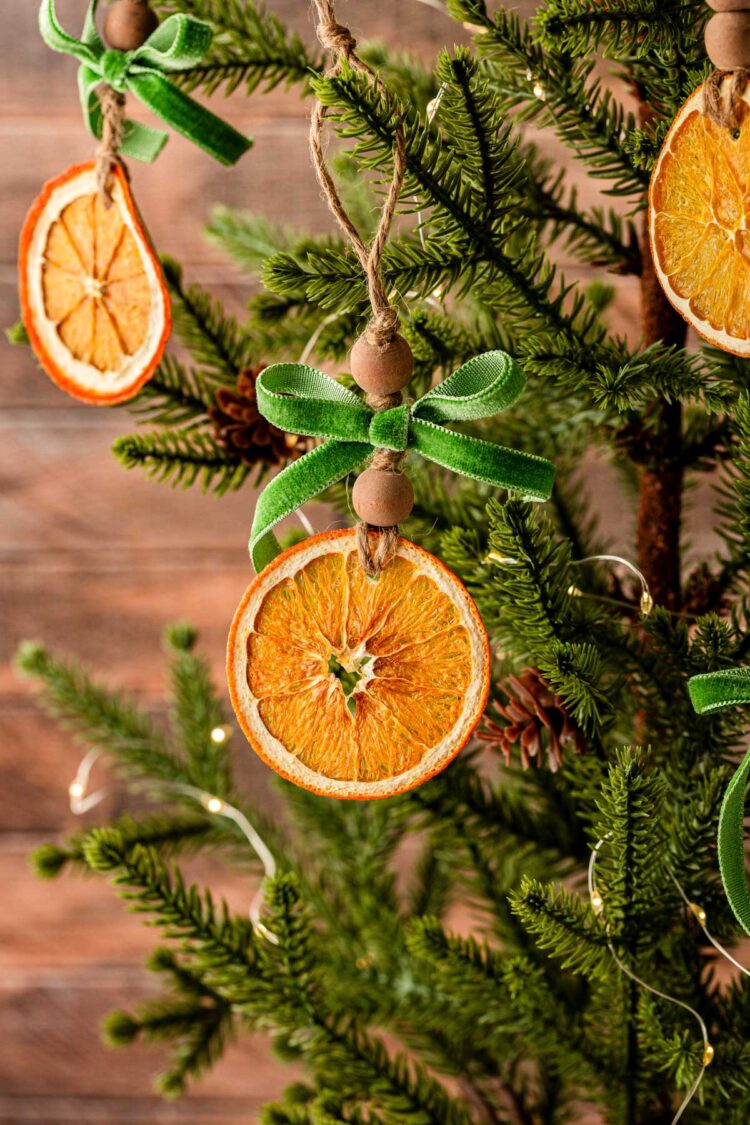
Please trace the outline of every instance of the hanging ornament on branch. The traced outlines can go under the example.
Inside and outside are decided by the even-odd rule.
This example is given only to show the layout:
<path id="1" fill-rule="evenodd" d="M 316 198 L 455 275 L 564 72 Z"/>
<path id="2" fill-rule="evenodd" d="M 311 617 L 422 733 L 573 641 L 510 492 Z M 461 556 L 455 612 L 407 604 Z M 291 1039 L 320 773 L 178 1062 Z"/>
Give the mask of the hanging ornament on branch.
<path id="1" fill-rule="evenodd" d="M 57 19 L 53 0 L 43 0 L 39 18 L 41 35 L 49 47 L 79 60 L 78 82 L 84 121 L 100 143 L 95 160 L 72 167 L 45 185 L 27 216 L 20 236 L 19 287 L 22 319 L 36 356 L 51 379 L 75 398 L 98 405 L 112 405 L 132 398 L 155 371 L 171 330 L 169 298 L 162 270 L 131 192 L 124 156 L 152 163 L 168 139 L 167 132 L 125 118 L 126 93 L 131 93 L 167 124 L 224 164 L 233 164 L 252 142 L 176 87 L 167 75 L 196 66 L 210 45 L 212 34 L 210 26 L 185 14 L 173 14 L 161 24 L 145 0 L 118 0 L 109 10 L 103 25 L 106 47 L 95 26 L 97 0 L 91 0 L 80 41 L 64 32 Z"/>
<path id="2" fill-rule="evenodd" d="M 657 275 L 670 303 L 701 336 L 720 349 L 742 356 L 750 356 L 750 233 L 746 228 L 746 201 L 750 192 L 750 90 L 750 13 L 743 0 L 708 0 L 715 12 L 705 29 L 706 50 L 715 70 L 682 107 L 667 135 L 652 174 L 649 192 L 649 230 L 652 254 Z"/>
<path id="3" fill-rule="evenodd" d="M 489 690 L 490 654 L 487 636 L 475 605 L 460 581 L 433 556 L 399 536 L 399 524 L 412 512 L 413 491 L 403 466 L 410 450 L 450 470 L 540 501 L 550 496 L 555 469 L 549 461 L 455 432 L 445 424 L 486 418 L 510 406 L 522 392 L 524 376 L 512 358 L 497 350 L 474 358 L 413 404 L 402 399 L 414 366 L 409 345 L 399 332 L 399 317 L 386 292 L 379 266 L 405 175 L 405 139 L 400 125 L 395 129 L 393 177 L 372 244 L 366 246 L 344 208 L 324 159 L 321 138 L 326 109 L 318 103 L 312 114 L 310 148 L 318 177 L 332 212 L 350 240 L 366 276 L 373 317 L 351 351 L 351 372 L 363 398 L 306 364 L 275 364 L 259 373 L 255 386 L 259 412 L 278 430 L 325 440 L 273 478 L 257 501 L 249 550 L 258 576 L 247 590 L 234 618 L 228 645 L 228 676 L 232 702 L 247 739 L 262 759 L 284 777 L 312 791 L 339 798 L 376 799 L 411 789 L 444 768 L 466 743 L 483 712 Z M 363 468 L 352 491 L 352 503 L 360 521 L 356 529 L 316 535 L 282 553 L 273 531 L 280 521 L 332 484 Z M 364 73 L 388 97 L 377 76 L 358 58 L 350 31 L 336 23 L 329 0 L 314 0 L 320 41 L 335 55 L 329 77 L 347 67 Z"/>

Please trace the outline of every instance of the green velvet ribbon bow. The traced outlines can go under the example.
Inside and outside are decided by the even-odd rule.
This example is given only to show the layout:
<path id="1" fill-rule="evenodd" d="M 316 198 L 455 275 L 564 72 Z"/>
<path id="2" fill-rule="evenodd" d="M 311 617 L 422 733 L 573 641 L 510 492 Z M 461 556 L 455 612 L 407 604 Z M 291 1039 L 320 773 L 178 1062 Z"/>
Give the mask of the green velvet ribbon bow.
<path id="1" fill-rule="evenodd" d="M 58 21 L 53 0 L 42 0 L 39 16 L 40 33 L 48 47 L 79 59 L 78 84 L 84 119 L 91 132 L 98 138 L 102 135 L 102 113 L 96 90 L 100 85 L 107 84 L 120 93 L 131 92 L 169 126 L 226 165 L 234 164 L 253 142 L 202 106 L 172 83 L 165 74 L 193 68 L 200 61 L 210 45 L 213 35 L 211 26 L 186 14 L 176 13 L 164 20 L 140 48 L 127 52 L 107 49 L 98 34 L 94 20 L 98 0 L 91 0 L 86 15 L 81 39 L 77 40 L 62 29 Z M 168 138 L 168 133 L 127 119 L 120 151 L 123 155 L 149 163 L 157 157 Z"/>
<path id="2" fill-rule="evenodd" d="M 727 787 L 720 811 L 717 842 L 720 871 L 727 898 L 735 916 L 746 933 L 750 934 L 750 889 L 745 869 L 744 840 L 745 791 L 750 768 L 750 748 Z M 688 682 L 688 689 L 693 706 L 698 714 L 707 714 L 723 708 L 750 702 L 750 668 L 724 670 L 694 676 Z"/>
<path id="3" fill-rule="evenodd" d="M 400 451 L 412 450 L 454 472 L 500 488 L 516 491 L 537 502 L 550 497 L 555 469 L 549 461 L 446 429 L 444 424 L 488 417 L 502 411 L 520 396 L 525 379 L 518 365 L 502 351 L 490 351 L 472 359 L 416 402 L 376 412 L 359 397 L 323 373 L 304 365 L 281 363 L 265 368 L 256 381 L 258 409 L 268 421 L 287 432 L 330 439 L 289 465 L 268 484 L 258 499 L 251 534 L 249 554 L 258 573 L 281 551 L 272 529 L 277 523 L 320 492 L 359 467 L 378 448 Z"/>

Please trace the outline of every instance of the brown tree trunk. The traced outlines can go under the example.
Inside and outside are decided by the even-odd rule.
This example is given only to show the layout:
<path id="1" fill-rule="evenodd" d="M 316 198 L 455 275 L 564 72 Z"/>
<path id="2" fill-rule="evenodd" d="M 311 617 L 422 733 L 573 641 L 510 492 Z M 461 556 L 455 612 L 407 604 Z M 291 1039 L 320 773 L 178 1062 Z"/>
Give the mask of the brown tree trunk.
<path id="1" fill-rule="evenodd" d="M 682 441 L 682 409 L 680 403 L 667 403 L 661 400 L 653 403 L 645 412 L 637 445 L 641 448 L 637 526 L 637 546 L 639 566 L 647 581 L 655 603 L 671 610 L 679 610 L 681 597 L 680 542 L 682 508 L 683 470 L 680 460 Z M 651 253 L 646 221 L 642 243 L 641 299 L 643 335 L 646 346 L 660 342 L 682 347 L 685 343 L 687 327 L 684 321 L 668 302 L 657 278 Z M 650 114 L 644 105 L 641 110 L 641 120 L 645 122 Z"/>

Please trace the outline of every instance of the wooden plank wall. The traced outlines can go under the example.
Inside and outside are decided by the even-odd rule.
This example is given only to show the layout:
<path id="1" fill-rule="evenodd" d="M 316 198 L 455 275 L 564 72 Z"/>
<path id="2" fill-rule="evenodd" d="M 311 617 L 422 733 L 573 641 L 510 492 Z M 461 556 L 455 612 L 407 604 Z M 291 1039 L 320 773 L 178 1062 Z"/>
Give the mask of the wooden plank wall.
<path id="1" fill-rule="evenodd" d="M 204 647 L 220 675 L 227 624 L 249 576 L 245 545 L 253 501 L 247 492 L 221 500 L 172 490 L 120 469 L 109 452 L 112 439 L 132 426 L 123 410 L 101 411 L 77 404 L 52 386 L 24 350 L 3 343 L 0 388 L 2 435 L 0 442 L 0 597 L 2 608 L 0 787 L 0 877 L 5 907 L 0 914 L 0 1124 L 14 1123 L 244 1123 L 256 1120 L 258 1106 L 281 1089 L 282 1071 L 259 1042 L 244 1040 L 184 1102 L 166 1105 L 154 1096 L 149 1079 L 160 1063 L 156 1052 L 136 1049 L 113 1054 L 99 1045 L 97 1025 L 104 1013 L 154 989 L 140 966 L 155 937 L 127 914 L 102 882 L 69 878 L 50 886 L 31 879 L 26 858 L 33 845 L 74 827 L 65 792 L 78 761 L 76 749 L 36 709 L 8 663 L 19 639 L 31 637 L 89 662 L 112 683 L 135 691 L 156 708 L 162 692 L 160 639 L 165 623 L 186 617 L 201 628 Z M 239 308 L 247 287 L 201 236 L 201 224 L 212 201 L 262 210 L 274 218 L 321 230 L 331 226 L 306 156 L 306 117 L 295 94 L 278 93 L 246 103 L 239 95 L 226 110 L 237 125 L 256 136 L 256 147 L 236 169 L 224 170 L 176 137 L 154 167 L 132 167 L 135 191 L 159 249 L 183 261 L 188 278 L 201 279 Z M 36 34 L 37 0 L 0 0 L 4 36 L 0 45 L 0 117 L 2 220 L 0 232 L 0 325 L 17 319 L 15 276 L 16 239 L 24 213 L 42 182 L 93 151 L 79 115 L 73 61 L 47 51 Z M 358 33 L 421 51 L 428 59 L 461 33 L 451 21 L 419 0 L 340 0 L 340 17 Z M 242 910 L 250 894 L 244 881 L 201 861 L 194 872 Z M 631 520 L 623 518 L 605 479 L 599 496 L 615 548 L 631 554 Z M 636 331 L 637 286 L 620 281 L 616 315 L 621 330 Z M 271 0 L 271 7 L 312 40 L 311 23 L 304 0 Z M 264 772 L 238 741 L 236 750 L 249 786 L 263 787 Z M 60 0 L 60 14 L 71 31 L 80 27 L 85 0 Z M 595 197 L 582 172 L 570 165 L 586 201 Z M 554 142 L 542 140 L 552 156 L 568 160 Z M 117 809 L 122 798 L 112 797 L 105 808 Z"/>

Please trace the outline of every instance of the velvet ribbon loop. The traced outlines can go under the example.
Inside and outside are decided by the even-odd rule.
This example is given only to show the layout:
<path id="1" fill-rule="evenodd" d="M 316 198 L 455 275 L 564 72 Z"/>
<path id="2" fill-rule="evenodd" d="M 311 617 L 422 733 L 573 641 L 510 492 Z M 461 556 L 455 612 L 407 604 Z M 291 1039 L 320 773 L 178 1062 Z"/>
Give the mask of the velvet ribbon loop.
<path id="1" fill-rule="evenodd" d="M 301 364 L 280 363 L 266 368 L 255 382 L 259 412 L 274 425 L 292 433 L 329 439 L 284 469 L 266 487 L 257 501 L 250 542 L 250 555 L 258 573 L 279 553 L 280 547 L 271 529 L 282 519 L 358 467 L 379 447 L 398 451 L 412 450 L 454 472 L 541 502 L 550 497 L 554 476 L 554 465 L 541 457 L 513 450 L 447 429 L 444 424 L 488 417 L 505 409 L 519 397 L 524 385 L 524 374 L 512 358 L 500 351 L 490 351 L 474 358 L 414 403 L 375 412 L 362 399 L 320 371 Z"/>
<path id="2" fill-rule="evenodd" d="M 173 14 L 163 21 L 140 48 L 127 52 L 107 49 L 98 34 L 95 17 L 98 0 L 91 0 L 86 14 L 81 40 L 76 39 L 61 28 L 56 14 L 54 0 L 42 0 L 39 16 L 40 32 L 47 45 L 53 50 L 71 55 L 79 61 L 78 84 L 84 119 L 92 134 L 101 139 L 103 122 L 97 88 L 105 83 L 121 93 L 130 92 L 169 126 L 225 165 L 235 164 L 253 142 L 205 108 L 169 80 L 167 73 L 188 70 L 198 64 L 211 44 L 213 32 L 209 24 L 182 13 Z M 127 119 L 120 151 L 123 155 L 149 163 L 156 158 L 168 139 L 168 133 Z"/>
<path id="3" fill-rule="evenodd" d="M 745 869 L 744 826 L 746 785 L 750 771 L 750 748 L 748 750 L 726 789 L 720 812 L 717 837 L 718 858 L 724 888 L 733 913 L 746 933 L 750 934 L 750 889 Z M 750 703 L 750 668 L 723 670 L 695 676 L 688 681 L 688 689 L 694 709 L 700 714 L 708 714 L 725 707 Z"/>

